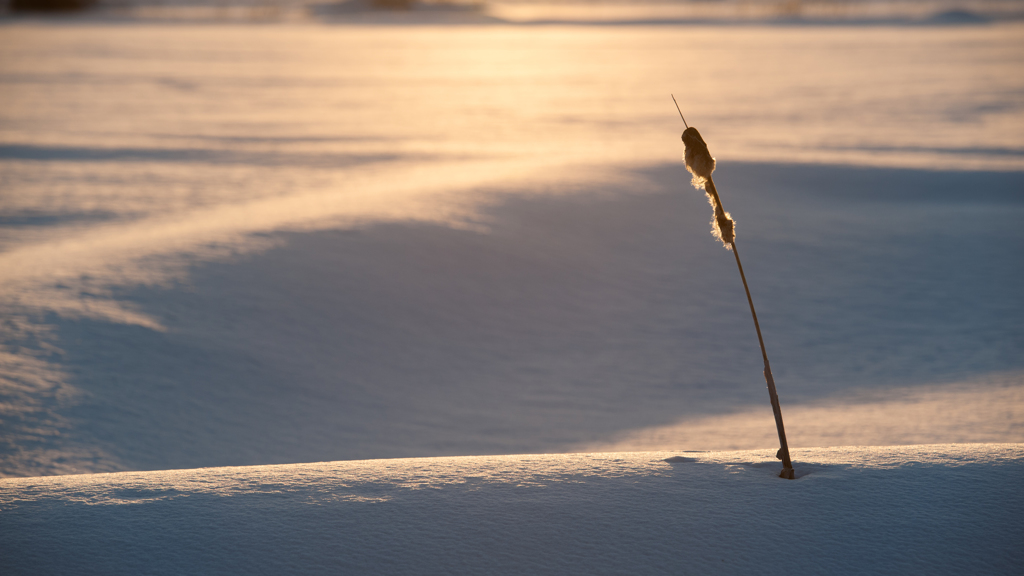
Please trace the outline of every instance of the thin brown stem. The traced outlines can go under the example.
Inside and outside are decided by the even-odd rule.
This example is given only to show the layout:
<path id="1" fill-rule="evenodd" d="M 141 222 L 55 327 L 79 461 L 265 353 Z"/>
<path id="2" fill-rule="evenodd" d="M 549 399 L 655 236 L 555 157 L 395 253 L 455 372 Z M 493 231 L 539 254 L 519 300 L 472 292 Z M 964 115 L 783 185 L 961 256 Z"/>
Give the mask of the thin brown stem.
<path id="1" fill-rule="evenodd" d="M 764 362 L 764 374 L 777 427 L 780 444 L 779 454 L 783 463 L 783 469 L 779 477 L 794 479 L 794 474 L 779 401 L 765 346 L 749 288 L 736 246 L 735 239 L 730 244 L 741 277 L 753 320 Z M 717 203 L 717 207 L 724 212 L 723 206 L 712 179 L 708 178 L 705 187 Z"/>
<path id="2" fill-rule="evenodd" d="M 670 94 L 683 122 L 684 122 L 684 126 L 688 129 L 689 128 L 684 116 L 683 115 L 677 101 L 676 100 L 673 95 Z"/>

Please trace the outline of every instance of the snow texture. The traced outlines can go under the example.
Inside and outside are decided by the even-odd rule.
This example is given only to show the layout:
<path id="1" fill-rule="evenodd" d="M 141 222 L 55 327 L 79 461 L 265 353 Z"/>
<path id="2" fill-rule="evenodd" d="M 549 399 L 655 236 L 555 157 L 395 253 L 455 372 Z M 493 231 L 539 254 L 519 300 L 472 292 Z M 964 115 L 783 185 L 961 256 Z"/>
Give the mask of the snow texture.
<path id="1" fill-rule="evenodd" d="M 1023 24 L 941 27 L 653 27 L 166 25 L 10 19 L 0 26 L 0 69 L 5 105 L 0 110 L 0 475 L 32 475 L 404 457 L 573 451 L 601 447 L 767 448 L 775 445 L 758 347 L 734 263 L 707 235 L 705 203 L 688 185 L 672 92 L 719 157 L 715 180 L 727 206 L 743 223 L 743 259 L 795 446 L 974 441 L 1023 442 L 1024 286 L 1024 195 Z"/>
<path id="2" fill-rule="evenodd" d="M 826 446 L 843 445 L 878 446 L 894 444 L 910 444 L 1020 441 L 1024 436 L 1021 424 L 1024 419 L 1024 382 L 1020 374 L 994 374 L 981 379 L 935 386 L 917 386 L 903 389 L 859 390 L 816 401 L 786 404 L 784 412 L 788 440 L 791 446 Z M 668 450 L 678 446 L 724 449 L 739 449 L 754 446 L 772 446 L 778 441 L 772 412 L 765 404 L 727 414 L 683 419 L 674 423 L 620 433 L 617 438 L 576 445 L 580 451 Z"/>
<path id="3" fill-rule="evenodd" d="M 1024 558 L 1024 444 L 992 444 L 795 450 L 796 481 L 776 478 L 780 466 L 770 451 L 625 453 L 428 458 L 85 475 L 0 480 L 0 571 L 9 576 L 48 574 L 396 574 L 563 575 L 746 574 L 781 571 L 796 574 L 1018 574 Z"/>

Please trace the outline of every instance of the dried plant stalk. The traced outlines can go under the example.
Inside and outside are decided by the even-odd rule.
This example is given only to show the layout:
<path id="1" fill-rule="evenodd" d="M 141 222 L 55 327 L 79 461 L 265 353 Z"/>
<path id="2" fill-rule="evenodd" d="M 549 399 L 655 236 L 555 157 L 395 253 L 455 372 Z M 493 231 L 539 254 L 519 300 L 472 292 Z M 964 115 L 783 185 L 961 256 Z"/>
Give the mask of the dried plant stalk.
<path id="1" fill-rule="evenodd" d="M 791 479 L 795 477 L 776 389 L 755 309 L 736 246 L 735 223 L 730 214 L 725 211 L 711 175 L 715 168 L 715 160 L 710 154 L 706 144 L 696 128 L 687 127 L 681 137 L 685 147 L 684 160 L 687 168 L 693 175 L 692 183 L 696 188 L 704 190 L 713 208 L 712 234 L 726 246 L 734 255 L 741 277 L 757 334 L 764 362 L 764 374 L 777 427 L 780 443 L 780 449 L 777 454 L 784 464 L 780 477 Z"/>

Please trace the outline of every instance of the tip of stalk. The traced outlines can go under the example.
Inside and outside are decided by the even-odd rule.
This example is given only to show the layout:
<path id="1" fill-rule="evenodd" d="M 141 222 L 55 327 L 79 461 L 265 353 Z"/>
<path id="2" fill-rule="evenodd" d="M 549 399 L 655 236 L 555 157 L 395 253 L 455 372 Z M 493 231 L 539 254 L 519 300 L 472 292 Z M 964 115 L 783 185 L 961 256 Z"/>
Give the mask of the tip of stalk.
<path id="1" fill-rule="evenodd" d="M 683 115 L 679 106 L 678 103 L 674 97 L 674 95 L 670 94 L 679 114 L 681 118 L 684 123 L 684 125 L 687 129 L 689 128 L 684 116 Z"/>

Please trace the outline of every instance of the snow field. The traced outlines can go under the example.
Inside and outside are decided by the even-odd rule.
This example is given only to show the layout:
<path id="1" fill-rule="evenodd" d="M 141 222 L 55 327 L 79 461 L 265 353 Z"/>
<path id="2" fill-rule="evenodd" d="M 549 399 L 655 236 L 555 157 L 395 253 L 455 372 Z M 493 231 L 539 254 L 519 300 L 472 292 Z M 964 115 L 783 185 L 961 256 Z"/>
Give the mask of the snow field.
<path id="1" fill-rule="evenodd" d="M 798 479 L 790 482 L 775 477 L 780 467 L 770 451 L 605 453 L 400 459 L 45 477 L 0 480 L 0 536 L 5 544 L 0 566 L 5 574 L 204 574 L 209 573 L 302 574 L 746 574 L 784 569 L 790 573 L 839 574 L 1016 574 L 1024 555 L 1019 541 L 1024 528 L 1024 444 L 949 444 L 905 447 L 856 447 L 794 450 Z"/>

